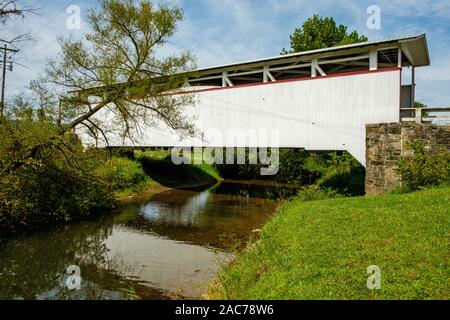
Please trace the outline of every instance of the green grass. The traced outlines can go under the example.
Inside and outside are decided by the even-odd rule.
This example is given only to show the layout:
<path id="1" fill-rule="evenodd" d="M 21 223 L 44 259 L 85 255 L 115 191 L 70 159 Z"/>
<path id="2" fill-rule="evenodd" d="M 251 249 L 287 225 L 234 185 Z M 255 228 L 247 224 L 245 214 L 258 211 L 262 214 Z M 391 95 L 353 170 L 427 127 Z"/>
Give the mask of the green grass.
<path id="1" fill-rule="evenodd" d="M 238 254 L 237 260 L 220 274 L 218 282 L 210 291 L 212 299 L 399 299 L 450 299 L 449 233 L 450 219 L 450 188 L 446 187 L 399 195 L 395 194 L 377 197 L 346 198 L 307 202 L 297 199 L 283 205 L 273 219 L 265 226 L 260 240 L 252 244 L 245 252 Z M 373 291 L 367 289 L 367 268 L 371 265 L 380 266 L 382 273 L 382 289 Z"/>
<path id="2" fill-rule="evenodd" d="M 202 184 L 210 184 L 222 180 L 219 173 L 215 166 L 206 164 L 178 165 L 173 164 L 170 151 L 135 151 L 135 158 L 141 163 L 144 170 L 152 179 L 165 186 L 176 186 Z"/>
<path id="3" fill-rule="evenodd" d="M 218 171 L 215 166 L 207 164 L 200 164 L 196 165 L 193 165 L 196 167 L 207 175 L 218 181 L 222 179 L 219 172 Z"/>
<path id="4" fill-rule="evenodd" d="M 144 185 L 148 182 L 148 178 L 141 165 L 139 162 L 122 157 L 117 156 L 113 156 L 96 169 L 93 173 L 96 176 L 111 184 L 111 186 L 114 191 L 120 191 L 138 187 L 139 186 Z"/>
<path id="5" fill-rule="evenodd" d="M 145 157 L 149 158 L 153 160 L 164 160 L 169 157 L 170 157 L 170 151 L 163 150 L 157 151 L 159 150 L 149 151 L 142 151 L 136 150 L 135 153 L 135 157 L 138 159 Z"/>
<path id="6" fill-rule="evenodd" d="M 146 180 L 142 182 L 127 188 L 114 191 L 114 195 L 117 199 L 121 200 L 134 195 L 142 193 L 142 192 L 156 189 L 160 186 L 159 185 L 158 183 L 149 178 L 146 179 Z"/>
<path id="7" fill-rule="evenodd" d="M 215 167 L 207 164 L 179 166 L 172 165 L 170 151 L 135 151 L 134 156 L 135 160 L 130 159 L 117 154 L 106 161 L 93 172 L 95 176 L 110 184 L 116 198 L 121 199 L 126 199 L 137 194 L 153 190 L 164 186 L 173 187 L 208 184 L 222 179 Z"/>

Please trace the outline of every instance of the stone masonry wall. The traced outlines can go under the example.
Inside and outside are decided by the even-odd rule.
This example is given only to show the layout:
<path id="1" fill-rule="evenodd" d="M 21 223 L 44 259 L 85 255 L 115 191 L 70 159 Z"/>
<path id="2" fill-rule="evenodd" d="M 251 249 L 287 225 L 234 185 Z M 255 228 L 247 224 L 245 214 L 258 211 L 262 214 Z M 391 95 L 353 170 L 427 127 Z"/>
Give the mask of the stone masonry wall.
<path id="1" fill-rule="evenodd" d="M 395 171 L 397 162 L 401 156 L 406 155 L 409 151 L 406 147 L 406 141 L 420 140 L 426 143 L 427 146 L 434 149 L 445 147 L 450 151 L 450 126 L 438 126 L 426 124 L 404 123 L 394 123 L 390 124 L 376 124 L 367 126 L 366 157 L 367 161 L 366 168 L 366 195 L 377 195 L 382 194 L 401 186 L 400 178 Z"/>

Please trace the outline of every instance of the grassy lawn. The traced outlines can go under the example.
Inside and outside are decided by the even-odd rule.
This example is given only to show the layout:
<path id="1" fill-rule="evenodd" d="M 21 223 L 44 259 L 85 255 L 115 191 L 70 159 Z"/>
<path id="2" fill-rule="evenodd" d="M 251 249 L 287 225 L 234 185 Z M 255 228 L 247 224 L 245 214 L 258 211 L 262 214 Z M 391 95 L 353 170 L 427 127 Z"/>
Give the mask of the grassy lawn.
<path id="1" fill-rule="evenodd" d="M 115 157 L 104 166 L 100 174 L 104 179 L 114 183 L 115 189 L 114 194 L 117 199 L 122 202 L 129 202 L 130 198 L 135 200 L 136 196 L 143 197 L 168 187 L 172 187 L 195 186 L 199 185 L 212 184 L 222 180 L 218 171 L 214 166 L 203 163 L 202 164 L 177 166 L 172 163 L 170 151 L 135 151 L 135 160 L 131 160 L 123 157 Z"/>
<path id="2" fill-rule="evenodd" d="M 203 163 L 199 164 L 185 165 L 176 165 L 172 163 L 170 151 L 136 151 L 135 154 L 136 159 L 141 163 L 144 170 L 153 180 L 165 186 L 175 186 L 203 184 L 212 184 L 222 179 L 221 178 L 219 172 L 214 166 Z"/>
<path id="3" fill-rule="evenodd" d="M 144 181 L 136 185 L 134 185 L 128 188 L 118 190 L 114 192 L 114 196 L 119 200 L 121 201 L 126 200 L 131 196 L 142 193 L 146 191 L 156 190 L 161 186 L 156 182 L 149 178 Z"/>
<path id="4" fill-rule="evenodd" d="M 277 214 L 264 228 L 260 240 L 250 246 L 248 250 L 238 255 L 236 262 L 229 266 L 220 274 L 218 283 L 211 290 L 211 297 L 215 299 L 436 299 L 450 299 L 450 231 L 450 187 L 399 195 L 337 199 L 308 202 L 294 200 L 282 206 Z M 367 287 L 367 268 L 371 265 L 380 266 L 382 273 L 382 290 L 370 291 Z"/>

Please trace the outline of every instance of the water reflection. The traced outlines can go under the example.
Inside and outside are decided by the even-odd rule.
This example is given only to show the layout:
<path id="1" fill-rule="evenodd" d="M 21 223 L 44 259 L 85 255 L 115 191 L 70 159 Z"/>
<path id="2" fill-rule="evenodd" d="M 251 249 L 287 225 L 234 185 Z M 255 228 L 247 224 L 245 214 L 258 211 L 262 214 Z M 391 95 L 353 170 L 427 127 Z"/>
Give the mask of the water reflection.
<path id="1" fill-rule="evenodd" d="M 261 227 L 275 210 L 278 202 L 266 199 L 222 193 L 220 189 L 216 188 L 199 193 L 191 191 L 179 190 L 159 194 L 153 197 L 151 202 L 141 208 L 141 217 L 128 222 L 128 226 L 143 232 L 155 232 L 159 235 L 182 242 L 224 250 L 244 245 L 252 231 Z"/>
<path id="2" fill-rule="evenodd" d="M 156 196 L 151 203 L 147 204 L 142 207 L 141 212 L 144 216 L 146 220 L 155 222 L 171 224 L 172 225 L 191 226 L 195 225 L 196 217 L 202 214 L 206 206 L 211 195 L 209 191 L 205 191 L 198 194 L 191 192 L 183 191 L 185 192 L 171 192 L 170 195 L 164 194 L 160 197 Z"/>
<path id="3" fill-rule="evenodd" d="M 225 253 L 198 246 L 163 238 L 157 235 L 136 233 L 128 228 L 117 227 L 114 232 L 114 237 L 107 238 L 106 245 L 110 249 L 109 256 L 113 259 L 119 258 L 122 264 L 131 268 L 132 272 L 125 276 L 136 278 L 142 284 L 147 285 L 170 294 L 185 297 L 200 297 L 203 291 L 203 286 L 218 270 L 218 262 L 227 260 L 229 256 Z"/>
<path id="4" fill-rule="evenodd" d="M 150 201 L 140 205 L 132 205 L 124 209 L 120 214 L 101 217 L 94 220 L 14 238 L 0 243 L 0 299 L 127 299 L 126 289 L 131 287 L 143 299 L 200 298 L 205 283 L 217 272 L 220 262 L 230 259 L 227 249 L 236 244 L 243 245 L 254 229 L 260 228 L 275 210 L 278 202 L 256 197 L 226 184 L 220 187 L 201 192 L 178 190 L 155 195 Z M 70 291 L 65 289 L 66 269 L 70 264 L 81 267 L 82 291 Z"/>

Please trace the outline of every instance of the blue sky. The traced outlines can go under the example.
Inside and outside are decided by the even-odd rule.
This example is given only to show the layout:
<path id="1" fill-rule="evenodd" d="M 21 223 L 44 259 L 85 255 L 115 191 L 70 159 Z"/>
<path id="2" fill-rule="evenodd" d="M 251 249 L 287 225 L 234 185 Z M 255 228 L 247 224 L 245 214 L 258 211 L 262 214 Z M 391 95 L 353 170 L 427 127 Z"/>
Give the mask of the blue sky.
<path id="1" fill-rule="evenodd" d="M 417 99 L 431 106 L 450 106 L 450 1 L 412 0 L 360 0 L 356 1 L 340 0 L 167 0 L 168 3 L 181 7 L 185 14 L 185 19 L 179 26 L 178 31 L 162 54 L 188 48 L 196 55 L 198 66 L 204 67 L 276 55 L 280 53 L 281 49 L 289 46 L 289 35 L 309 17 L 316 13 L 325 16 L 333 16 L 337 22 L 347 25 L 351 30 L 356 30 L 374 40 L 395 36 L 426 32 L 433 66 L 417 69 Z M 21 52 L 14 58 L 28 68 L 17 65 L 12 73 L 8 73 L 7 96 L 10 97 L 23 91 L 26 85 L 43 71 L 47 58 L 57 55 L 58 45 L 55 38 L 59 35 L 70 35 L 79 36 L 88 30 L 88 25 L 82 24 L 81 30 L 69 30 L 66 26 L 66 21 L 69 16 L 65 9 L 71 4 L 78 5 L 83 13 L 87 8 L 96 4 L 95 0 L 72 1 L 68 0 L 57 1 L 45 0 L 18 0 L 19 4 L 28 5 L 41 8 L 38 13 L 27 16 L 24 20 L 12 20 L 0 28 L 0 36 L 7 39 L 24 32 L 29 32 L 37 40 L 19 45 Z M 381 10 L 381 30 L 368 30 L 366 22 L 368 17 L 367 8 L 371 5 L 378 5 Z"/>

